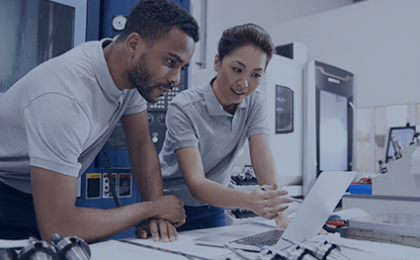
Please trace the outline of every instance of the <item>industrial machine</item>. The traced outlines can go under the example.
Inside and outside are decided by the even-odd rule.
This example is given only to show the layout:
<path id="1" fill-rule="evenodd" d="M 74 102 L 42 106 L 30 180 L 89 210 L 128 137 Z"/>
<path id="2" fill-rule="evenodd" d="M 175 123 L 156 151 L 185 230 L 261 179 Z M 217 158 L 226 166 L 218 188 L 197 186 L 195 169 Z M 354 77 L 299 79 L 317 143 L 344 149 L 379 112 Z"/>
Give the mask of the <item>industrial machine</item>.
<path id="1" fill-rule="evenodd" d="M 168 103 L 181 91 L 188 88 L 188 69 L 183 69 L 181 72 L 181 76 L 180 83 L 164 96 L 159 99 L 156 103 L 147 105 L 147 108 L 149 120 L 149 131 L 157 150 L 160 151 L 162 147 L 166 130 L 165 119 Z M 100 38 L 114 38 L 118 36 L 124 28 L 126 20 L 131 10 L 140 0 L 129 0 L 125 1 L 109 0 L 105 0 L 99 5 L 102 11 L 101 16 L 102 22 L 100 26 Z M 125 140 L 120 126 L 119 125 L 111 138 L 110 142 L 118 142 L 120 146 L 111 146 L 111 149 L 118 150 L 127 148 L 124 144 Z M 172 0 L 175 2 L 181 7 L 189 12 L 190 8 L 190 0 Z M 113 151 L 109 151 L 111 157 L 126 157 L 123 151 L 119 156 L 120 151 Z M 114 152 L 118 154 L 114 156 Z"/>
<path id="2" fill-rule="evenodd" d="M 412 143 L 415 135 L 416 130 L 416 126 L 415 126 L 408 123 L 404 126 L 400 127 L 390 127 L 384 142 L 385 147 L 383 159 L 380 163 L 388 163 L 391 159 L 395 159 L 396 152 L 399 153 L 402 148 L 406 147 Z"/>
<path id="3" fill-rule="evenodd" d="M 101 208 L 111 208 L 134 203 L 142 201 L 139 194 L 132 177 L 128 156 L 127 145 L 121 124 L 119 124 L 114 131 L 102 150 L 91 165 L 81 177 L 79 181 L 80 183 L 78 197 L 76 201 L 77 206 Z M 126 19 L 132 9 L 140 0 L 129 0 L 125 1 L 109 0 L 99 1 L 93 0 L 95 5 L 94 8 L 100 8 L 100 17 L 101 23 L 99 29 L 99 39 L 104 38 L 114 38 L 118 36 L 124 28 Z M 155 104 L 147 103 L 147 108 L 149 120 L 149 131 L 152 139 L 158 152 L 161 150 L 166 130 L 165 119 L 167 108 L 170 101 L 181 91 L 188 87 L 188 69 L 181 70 L 181 76 L 180 83 L 174 87 L 171 91 L 161 98 Z M 134 234 L 134 227 L 111 238 L 119 238 L 132 237 Z M 188 11 L 190 7 L 190 0 L 174 0 L 178 5 Z"/>
<path id="4" fill-rule="evenodd" d="M 277 55 L 273 56 L 266 70 L 263 80 L 258 89 L 265 94 L 267 110 L 267 119 L 270 130 L 270 144 L 274 157 L 279 180 L 283 189 L 287 190 L 290 196 L 302 197 L 302 180 L 303 146 L 302 142 L 303 128 L 303 68 L 308 59 L 308 51 L 306 46 L 298 41 L 293 43 L 276 47 Z M 253 190 L 258 187 L 251 163 L 250 158 L 248 142 L 246 142 L 242 153 L 237 160 L 231 179 L 230 187 L 235 189 L 244 190 Z M 239 209 L 225 209 L 226 222 L 229 224 L 238 224 L 256 221 L 262 218 L 254 213 L 247 210 Z"/>
<path id="5" fill-rule="evenodd" d="M 2 47 L 0 51 L 0 72 L 0 92 L 5 92 L 18 80 L 34 67 L 46 60 L 61 54 L 74 47 L 86 41 L 88 31 L 86 26 L 87 8 L 86 0 L 6 0 L 0 2 L 0 10 L 2 10 L 0 21 L 0 31 L 2 35 Z"/>
<path id="6" fill-rule="evenodd" d="M 372 195 L 394 196 L 409 197 L 416 197 L 420 198 L 420 143 L 414 131 L 415 128 L 409 127 L 402 128 L 390 128 L 391 132 L 389 140 L 392 145 L 393 155 L 382 165 L 380 174 L 372 178 Z M 400 130 L 408 130 L 407 137 L 399 140 L 395 138 L 391 131 Z M 409 138 L 409 144 L 404 147 L 401 143 L 408 139 Z"/>
<path id="7" fill-rule="evenodd" d="M 416 247 L 420 247 L 420 217 L 418 209 L 420 202 L 420 142 L 418 138 L 419 133 L 413 133 L 410 126 L 398 128 L 390 128 L 389 140 L 392 144 L 394 152 L 387 162 L 381 165 L 381 171 L 372 177 L 372 187 L 371 195 L 358 195 L 362 197 L 357 199 L 355 194 L 353 198 L 345 198 L 345 200 L 349 200 L 348 204 L 357 203 L 360 207 L 364 207 L 370 215 L 349 220 L 348 227 L 342 229 L 340 236 L 348 238 L 375 241 L 405 245 Z M 396 139 L 392 133 L 393 130 L 399 130 L 398 132 L 405 134 L 407 138 L 401 138 L 402 141 L 406 140 L 411 135 L 410 142 L 407 146 L 403 147 L 400 142 Z M 347 209 L 353 205 L 346 205 Z"/>
<path id="8" fill-rule="evenodd" d="M 274 55 L 267 67 L 263 80 L 258 89 L 264 93 L 266 98 L 267 114 L 268 123 L 270 130 L 270 141 L 271 149 L 275 157 L 275 161 L 280 182 L 284 189 L 288 190 L 291 196 L 302 196 L 302 159 L 303 147 L 302 143 L 303 125 L 303 68 L 308 59 L 308 52 L 307 48 L 303 43 L 295 42 L 284 46 L 278 46 L 277 50 L 287 49 L 287 51 L 281 51 L 282 55 Z M 235 167 L 239 172 L 232 175 L 240 175 L 244 166 L 252 167 L 250 160 L 248 142 L 243 148 L 243 154 L 239 157 Z"/>
<path id="9" fill-rule="evenodd" d="M 308 60 L 308 49 L 304 44 L 297 42 L 276 47 L 277 55 L 273 56 L 267 68 L 265 77 L 258 89 L 264 92 L 266 96 L 267 116 L 270 129 L 270 143 L 275 159 L 280 182 L 283 189 L 288 190 L 290 196 L 304 196 L 308 193 L 319 174 L 323 171 L 351 171 L 355 163 L 355 91 L 354 74 L 340 68 L 314 60 Z M 246 146 L 235 168 L 240 176 L 242 167 L 250 164 L 248 147 Z"/>
<path id="10" fill-rule="evenodd" d="M 386 149 L 385 153 L 385 157 L 389 157 L 386 163 L 382 162 L 379 172 L 373 173 L 359 173 L 371 179 L 371 185 L 358 185 L 361 186 L 370 186 L 370 193 L 360 193 L 354 192 L 343 196 L 343 209 L 348 209 L 357 207 L 362 209 L 371 215 L 377 216 L 383 214 L 390 214 L 399 213 L 420 215 L 420 149 L 418 129 L 408 125 L 404 127 L 391 127 L 385 145 Z M 389 154 L 390 144 L 394 152 Z"/>
<path id="11" fill-rule="evenodd" d="M 304 196 L 307 194 L 318 176 L 323 171 L 351 171 L 355 165 L 355 116 L 356 90 L 354 74 L 342 69 L 319 61 L 311 60 L 305 64 L 304 71 L 304 80 L 303 107 L 304 111 L 303 136 L 303 192 Z"/>
<path id="12" fill-rule="evenodd" d="M 289 193 L 293 193 L 298 196 L 301 195 L 301 188 L 295 187 L 293 191 L 291 186 L 302 185 L 302 158 L 303 146 L 302 142 L 303 128 L 303 79 L 302 74 L 304 65 L 307 61 L 308 53 L 306 46 L 301 43 L 295 42 L 293 45 L 295 50 L 302 54 L 302 59 L 293 59 L 279 55 L 274 55 L 266 71 L 265 79 L 259 88 L 263 91 L 265 91 L 266 99 L 268 124 L 270 128 L 270 138 L 271 148 L 274 155 L 281 185 L 288 187 Z"/>

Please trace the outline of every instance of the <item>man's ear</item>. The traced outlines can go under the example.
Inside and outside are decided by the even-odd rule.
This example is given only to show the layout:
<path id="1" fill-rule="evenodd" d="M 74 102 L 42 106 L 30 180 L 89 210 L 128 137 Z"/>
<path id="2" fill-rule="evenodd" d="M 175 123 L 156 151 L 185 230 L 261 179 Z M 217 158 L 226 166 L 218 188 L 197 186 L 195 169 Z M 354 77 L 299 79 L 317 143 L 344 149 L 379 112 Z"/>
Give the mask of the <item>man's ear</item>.
<path id="1" fill-rule="evenodd" d="M 137 51 L 138 52 L 140 48 L 141 49 L 144 48 L 145 44 L 143 40 L 139 34 L 137 33 L 131 33 L 127 38 L 125 42 L 126 50 L 127 54 L 129 57 L 133 57 Z"/>
<path id="2" fill-rule="evenodd" d="M 219 59 L 219 55 L 217 54 L 216 53 L 214 60 L 214 70 L 217 72 L 219 69 L 221 64 L 219 63 L 221 63 Z"/>

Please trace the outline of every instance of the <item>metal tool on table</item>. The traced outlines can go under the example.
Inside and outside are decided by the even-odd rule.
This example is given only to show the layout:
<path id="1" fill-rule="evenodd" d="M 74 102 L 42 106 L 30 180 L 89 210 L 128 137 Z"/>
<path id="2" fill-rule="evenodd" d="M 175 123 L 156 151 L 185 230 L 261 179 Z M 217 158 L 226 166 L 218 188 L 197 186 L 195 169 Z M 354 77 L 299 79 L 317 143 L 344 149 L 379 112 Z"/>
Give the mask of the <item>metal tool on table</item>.
<path id="1" fill-rule="evenodd" d="M 0 251 L 0 260 L 16 260 L 17 258 L 17 253 L 15 249 L 13 248 L 1 248 Z"/>
<path id="2" fill-rule="evenodd" d="M 87 243 L 82 239 L 74 236 L 68 237 L 64 237 L 59 234 L 53 234 L 51 239 L 52 243 L 56 249 L 58 255 L 60 260 L 89 260 L 91 256 L 91 252 L 89 247 Z"/>
<path id="3" fill-rule="evenodd" d="M 320 259 L 331 260 L 350 260 L 350 258 L 349 258 L 342 253 L 340 248 L 337 244 L 331 243 L 325 240 L 318 243 L 314 251 L 315 251 L 316 256 Z"/>
<path id="4" fill-rule="evenodd" d="M 295 260 L 299 259 L 306 260 L 304 259 L 311 260 L 352 260 L 340 252 L 342 251 L 338 245 L 329 242 L 325 240 L 320 242 L 313 248 L 303 244 L 295 242 L 285 238 L 281 238 L 295 245 L 285 250 L 285 254 L 288 260 Z"/>
<path id="5" fill-rule="evenodd" d="M 302 247 L 298 245 L 295 245 L 286 250 L 286 253 L 285 253 L 288 260 L 317 260 L 319 259 L 314 256 L 312 251 L 306 248 Z"/>
<path id="6" fill-rule="evenodd" d="M 33 237 L 29 237 L 29 245 L 25 247 L 19 252 L 17 260 L 59 260 L 58 255 L 54 247 L 50 244 L 44 241 L 39 240 Z"/>

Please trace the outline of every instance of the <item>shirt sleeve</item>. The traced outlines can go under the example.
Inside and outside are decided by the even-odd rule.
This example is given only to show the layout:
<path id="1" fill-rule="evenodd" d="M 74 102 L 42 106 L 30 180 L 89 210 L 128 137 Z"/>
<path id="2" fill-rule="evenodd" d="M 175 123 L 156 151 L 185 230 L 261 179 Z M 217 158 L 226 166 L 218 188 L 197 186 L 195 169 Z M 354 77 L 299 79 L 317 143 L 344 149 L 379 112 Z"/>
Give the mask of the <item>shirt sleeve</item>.
<path id="1" fill-rule="evenodd" d="M 261 134 L 266 134 L 268 135 L 270 131 L 269 128 L 267 118 L 267 113 L 264 94 L 260 92 L 255 92 L 252 94 L 254 94 L 251 106 L 251 110 L 250 114 L 251 122 L 247 132 L 247 138 L 251 137 L 252 135 Z"/>
<path id="2" fill-rule="evenodd" d="M 26 126 L 29 149 L 30 165 L 57 172 L 63 174 L 77 177 L 81 166 L 78 159 L 83 149 L 83 145 L 86 141 L 90 131 L 90 120 L 76 101 L 70 98 L 60 94 L 45 94 L 31 101 L 29 105 L 24 109 L 23 116 Z"/>
<path id="3" fill-rule="evenodd" d="M 146 110 L 147 108 L 147 103 L 144 98 L 140 95 L 136 89 L 131 89 L 133 90 L 129 90 L 131 95 L 128 105 L 125 111 L 124 110 L 124 115 L 128 115 L 142 112 Z"/>
<path id="4" fill-rule="evenodd" d="M 180 148 L 189 147 L 193 146 L 198 148 L 199 141 L 193 123 L 183 109 L 177 105 L 171 103 L 168 108 L 166 118 L 167 132 L 165 137 L 168 143 L 170 148 L 174 151 Z"/>

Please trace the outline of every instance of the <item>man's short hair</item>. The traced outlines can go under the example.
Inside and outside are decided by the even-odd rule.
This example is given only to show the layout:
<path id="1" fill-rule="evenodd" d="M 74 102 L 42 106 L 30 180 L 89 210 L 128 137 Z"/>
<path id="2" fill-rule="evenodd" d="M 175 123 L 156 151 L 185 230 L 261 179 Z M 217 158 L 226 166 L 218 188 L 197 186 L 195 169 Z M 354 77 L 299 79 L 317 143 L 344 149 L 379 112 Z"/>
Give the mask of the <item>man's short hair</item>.
<path id="1" fill-rule="evenodd" d="M 133 8 L 125 25 L 125 27 L 117 40 L 122 41 L 126 39 L 131 33 L 137 33 L 149 44 L 151 44 L 167 36 L 167 35 L 172 29 L 177 28 L 182 30 L 194 40 L 194 42 L 198 42 L 199 38 L 198 25 L 196 21 L 189 13 L 174 2 L 166 0 L 142 0 Z"/>

